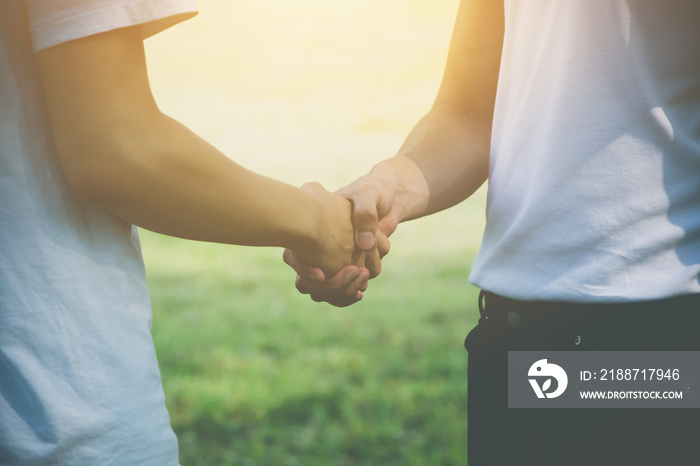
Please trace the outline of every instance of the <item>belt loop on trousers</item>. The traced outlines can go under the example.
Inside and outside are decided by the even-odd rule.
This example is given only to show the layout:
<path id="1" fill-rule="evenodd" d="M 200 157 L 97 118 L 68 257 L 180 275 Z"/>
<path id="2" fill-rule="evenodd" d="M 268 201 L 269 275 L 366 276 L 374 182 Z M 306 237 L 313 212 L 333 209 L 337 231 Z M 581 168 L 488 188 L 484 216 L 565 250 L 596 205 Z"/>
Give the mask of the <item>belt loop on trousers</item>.
<path id="1" fill-rule="evenodd" d="M 486 315 L 485 310 L 484 303 L 486 295 L 486 292 L 483 290 L 481 290 L 479 295 L 478 302 L 478 307 L 481 318 L 485 319 L 486 320 L 488 319 L 488 315 Z"/>

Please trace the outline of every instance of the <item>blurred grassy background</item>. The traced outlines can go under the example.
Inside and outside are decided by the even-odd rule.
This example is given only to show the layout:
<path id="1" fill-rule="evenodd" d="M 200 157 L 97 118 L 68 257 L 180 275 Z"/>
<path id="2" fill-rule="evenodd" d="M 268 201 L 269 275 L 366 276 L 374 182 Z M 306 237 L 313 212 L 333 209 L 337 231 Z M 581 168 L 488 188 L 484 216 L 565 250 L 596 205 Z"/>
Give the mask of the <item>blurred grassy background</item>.
<path id="1" fill-rule="evenodd" d="M 481 192 L 450 211 L 401 225 L 392 238 L 392 252 L 385 258 L 383 274 L 371 283 L 363 301 L 345 310 L 313 302 L 293 289 L 294 273 L 281 262 L 281 250 L 216 245 L 184 241 L 143 232 L 142 239 L 154 310 L 153 330 L 173 426 L 179 438 L 182 465 L 466 465 L 466 355 L 461 342 L 476 320 L 476 291 L 466 280 L 482 232 L 485 195 Z M 232 1 L 199 0 L 200 15 L 146 41 L 152 87 L 162 109 L 187 125 L 244 166 L 295 185 L 314 179 L 333 191 L 366 172 L 376 162 L 394 154 L 411 127 L 429 109 L 440 81 L 458 0 L 284 0 Z"/>

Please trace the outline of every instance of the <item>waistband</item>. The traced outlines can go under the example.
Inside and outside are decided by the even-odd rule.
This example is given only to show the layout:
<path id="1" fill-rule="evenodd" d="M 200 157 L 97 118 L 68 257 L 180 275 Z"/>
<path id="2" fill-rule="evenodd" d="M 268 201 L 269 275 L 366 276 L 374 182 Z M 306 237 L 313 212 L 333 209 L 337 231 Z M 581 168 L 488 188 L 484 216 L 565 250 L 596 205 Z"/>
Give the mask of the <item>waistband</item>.
<path id="1" fill-rule="evenodd" d="M 558 321 L 578 321 L 583 322 L 593 319 L 600 321 L 621 322 L 663 321 L 681 319 L 700 319 L 700 294 L 685 295 L 664 299 L 648 301 L 613 303 L 579 303 L 544 301 L 523 301 L 506 298 L 483 290 L 479 297 L 479 311 L 483 320 L 495 320 L 507 323 L 513 327 L 517 327 L 526 322 L 532 324 L 542 321 L 551 324 Z"/>
<path id="2" fill-rule="evenodd" d="M 700 350 L 700 294 L 688 295 L 653 301 L 614 303 L 574 303 L 541 301 L 537 302 L 513 300 L 487 292 L 481 292 L 479 299 L 481 318 L 477 327 L 488 333 L 488 337 L 471 336 L 476 332 L 470 332 L 464 345 L 469 350 L 485 345 L 512 350 L 627 350 Z"/>

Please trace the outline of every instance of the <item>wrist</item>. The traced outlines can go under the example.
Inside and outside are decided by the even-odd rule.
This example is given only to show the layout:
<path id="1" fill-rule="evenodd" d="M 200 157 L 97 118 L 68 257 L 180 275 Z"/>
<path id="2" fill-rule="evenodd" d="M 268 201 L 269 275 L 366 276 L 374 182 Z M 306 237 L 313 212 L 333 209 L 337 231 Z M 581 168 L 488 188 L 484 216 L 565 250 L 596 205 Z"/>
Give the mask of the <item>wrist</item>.
<path id="1" fill-rule="evenodd" d="M 392 158 L 382 161 L 369 172 L 383 180 L 393 193 L 394 197 L 394 208 L 397 210 L 398 223 L 424 216 L 430 199 L 430 190 L 424 174 L 414 161 L 402 155 L 398 155 Z"/>

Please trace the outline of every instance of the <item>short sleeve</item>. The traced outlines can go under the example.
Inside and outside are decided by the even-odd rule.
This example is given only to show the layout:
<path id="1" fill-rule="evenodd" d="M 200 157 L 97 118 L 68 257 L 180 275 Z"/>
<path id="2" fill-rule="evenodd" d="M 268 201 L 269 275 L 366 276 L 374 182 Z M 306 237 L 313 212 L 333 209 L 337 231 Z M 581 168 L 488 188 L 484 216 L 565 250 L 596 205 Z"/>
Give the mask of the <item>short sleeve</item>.
<path id="1" fill-rule="evenodd" d="M 194 16 L 197 12 L 196 0 L 26 0 L 30 31 L 35 52 L 68 41 L 124 27 L 140 25 L 145 38 L 157 33 L 179 22 Z"/>

